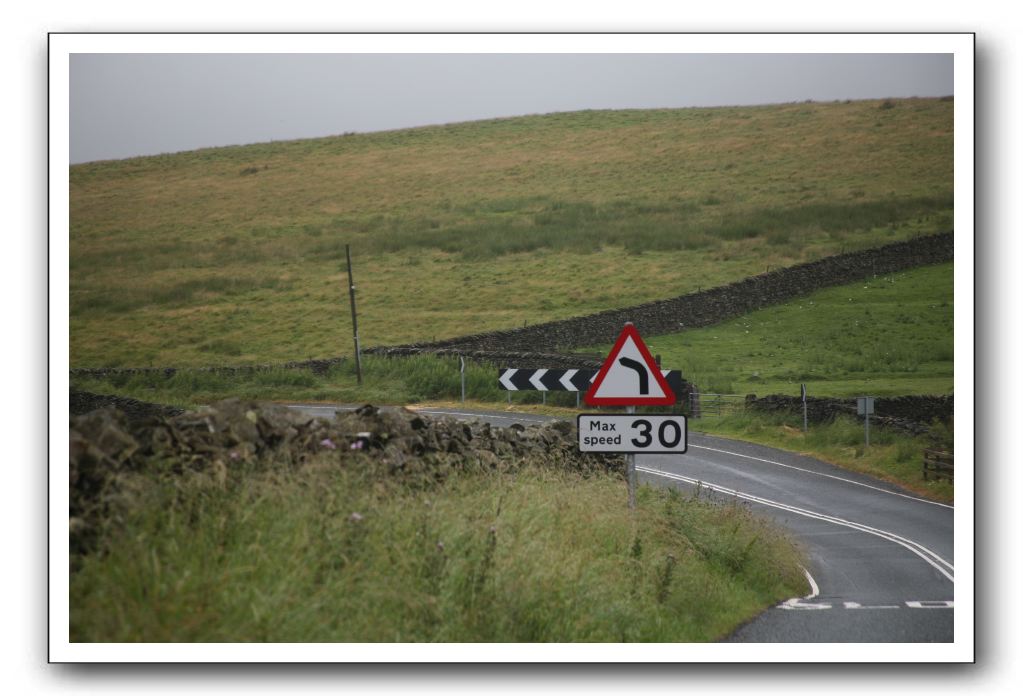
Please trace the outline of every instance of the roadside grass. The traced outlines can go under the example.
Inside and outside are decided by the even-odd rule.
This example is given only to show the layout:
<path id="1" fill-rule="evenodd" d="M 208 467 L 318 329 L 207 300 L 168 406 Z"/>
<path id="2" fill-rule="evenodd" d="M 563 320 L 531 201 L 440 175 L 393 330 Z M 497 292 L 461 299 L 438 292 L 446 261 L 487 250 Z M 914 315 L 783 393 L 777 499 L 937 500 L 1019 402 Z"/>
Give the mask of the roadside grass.
<path id="1" fill-rule="evenodd" d="M 205 150 L 171 155 L 77 165 L 70 168 L 70 353 L 72 366 L 198 365 L 265 362 L 352 354 L 343 263 L 345 243 L 353 247 L 363 346 L 421 341 L 574 316 L 661 298 L 733 281 L 767 270 L 952 227 L 952 102 L 908 98 L 883 111 L 875 101 L 709 109 L 593 111 L 493 120 L 390 132 Z"/>
<path id="2" fill-rule="evenodd" d="M 927 498 L 951 504 L 954 500 L 954 485 L 946 480 L 924 480 L 922 472 L 924 448 L 934 448 L 954 452 L 952 429 L 944 424 L 933 424 L 929 435 L 913 436 L 886 428 L 872 427 L 870 433 L 870 445 L 866 447 L 864 421 L 842 416 L 829 423 L 810 425 L 806 434 L 802 430 L 802 414 L 759 414 L 746 412 L 690 421 L 690 428 L 711 434 L 748 441 L 803 454 L 896 484 Z"/>
<path id="3" fill-rule="evenodd" d="M 377 470 L 363 454 L 347 461 L 325 458 L 300 468 L 248 473 L 219 484 L 208 475 L 141 476 L 132 487 L 135 498 L 117 526 L 109 529 L 105 550 L 82 558 L 70 580 L 70 638 L 76 642 L 697 642 L 719 639 L 772 603 L 806 593 L 799 552 L 778 530 L 740 504 L 715 504 L 673 491 L 640 488 L 635 514 L 626 509 L 624 483 L 607 475 L 587 476 L 549 468 L 528 467 L 515 475 L 499 472 L 462 473 L 432 488 L 406 485 Z"/>
<path id="4" fill-rule="evenodd" d="M 169 376 L 161 372 L 72 377 L 72 387 L 100 394 L 115 394 L 150 402 L 189 407 L 233 397 L 275 401 L 324 401 L 336 403 L 413 404 L 417 402 L 460 399 L 461 393 L 461 378 L 458 359 L 450 357 L 420 356 L 390 358 L 362 356 L 363 384 L 358 386 L 354 360 L 348 360 L 320 375 L 307 370 L 277 368 L 261 371 L 230 373 L 201 370 L 182 369 Z M 476 402 L 499 404 L 507 399 L 507 392 L 498 388 L 496 367 L 466 361 L 466 388 L 468 397 Z M 540 392 L 520 392 L 513 396 L 516 405 L 538 403 L 543 400 Z M 547 400 L 553 405 L 575 403 L 574 393 L 550 393 Z"/>

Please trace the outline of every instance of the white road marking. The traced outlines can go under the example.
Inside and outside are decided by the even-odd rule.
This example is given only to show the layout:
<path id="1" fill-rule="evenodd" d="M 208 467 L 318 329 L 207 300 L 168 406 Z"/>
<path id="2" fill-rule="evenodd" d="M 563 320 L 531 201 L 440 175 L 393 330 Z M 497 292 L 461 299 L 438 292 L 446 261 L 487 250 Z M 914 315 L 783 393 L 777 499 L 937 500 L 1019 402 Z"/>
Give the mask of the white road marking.
<path id="1" fill-rule="evenodd" d="M 844 604 L 844 608 L 849 609 L 865 609 L 870 610 L 885 609 L 883 610 L 892 609 L 899 609 L 899 605 L 864 605 L 851 601 L 846 601 Z"/>
<path id="2" fill-rule="evenodd" d="M 808 603 L 799 598 L 793 598 L 776 606 L 776 608 L 786 610 L 824 610 L 838 608 L 828 603 Z M 954 603 L 951 599 L 946 601 L 904 601 L 905 607 L 915 609 L 954 609 Z M 840 607 L 849 610 L 895 610 L 902 609 L 903 605 L 864 605 L 854 601 L 844 601 Z"/>
<path id="3" fill-rule="evenodd" d="M 819 595 L 819 588 L 817 584 L 812 576 L 806 568 L 801 566 L 801 570 L 802 569 L 806 577 L 811 588 L 811 593 L 803 598 L 805 599 L 812 599 Z"/>
<path id="4" fill-rule="evenodd" d="M 501 419 L 534 423 L 542 422 L 534 418 L 509 416 L 503 416 L 492 414 L 469 413 L 452 411 L 441 411 L 426 409 L 416 409 L 417 412 L 438 415 L 460 416 L 477 419 L 490 418 Z"/>
<path id="5" fill-rule="evenodd" d="M 819 595 L 819 588 L 813 577 L 805 567 L 800 566 L 804 573 L 810 586 L 811 593 L 802 598 L 792 598 L 781 603 L 778 608 L 789 610 L 814 610 L 831 609 L 832 605 L 828 603 L 809 603 L 804 600 L 813 599 Z"/>
<path id="6" fill-rule="evenodd" d="M 636 470 L 706 488 L 713 491 L 733 496 L 807 517 L 858 530 L 896 543 L 917 555 L 950 581 L 954 583 L 954 577 L 949 571 L 954 572 L 954 567 L 934 552 L 918 543 L 890 532 L 859 523 L 774 501 L 687 477 L 642 466 L 637 466 Z"/>
<path id="7" fill-rule="evenodd" d="M 823 473 L 775 461 L 753 456 L 710 447 L 690 444 L 689 448 L 703 449 L 762 462 L 815 475 L 829 478 L 843 482 L 867 488 L 891 495 L 897 496 L 920 502 L 947 508 L 954 510 L 954 506 L 949 505 L 934 501 L 887 490 L 879 487 L 837 476 Z"/>
<path id="8" fill-rule="evenodd" d="M 800 598 L 791 598 L 777 606 L 777 608 L 787 610 L 825 610 L 833 608 L 830 603 L 814 603 L 806 602 Z"/>

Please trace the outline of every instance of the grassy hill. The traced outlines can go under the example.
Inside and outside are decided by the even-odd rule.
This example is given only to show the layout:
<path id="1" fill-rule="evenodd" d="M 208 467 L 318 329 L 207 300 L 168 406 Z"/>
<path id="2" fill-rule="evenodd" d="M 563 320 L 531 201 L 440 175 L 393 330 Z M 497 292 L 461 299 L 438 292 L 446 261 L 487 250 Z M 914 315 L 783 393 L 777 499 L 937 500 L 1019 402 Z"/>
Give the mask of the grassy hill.
<path id="1" fill-rule="evenodd" d="M 799 394 L 800 383 L 806 383 L 811 394 L 835 396 L 922 394 L 952 393 L 954 371 L 953 264 L 940 264 L 819 291 L 804 298 L 751 313 L 714 326 L 650 338 L 647 342 L 651 350 L 663 356 L 663 365 L 681 369 L 706 392 L 749 394 Z M 585 352 L 606 354 L 611 345 L 593 347 Z"/>
<path id="2" fill-rule="evenodd" d="M 344 274 L 344 244 L 352 244 L 360 307 L 360 331 L 364 345 L 417 341 L 544 321 L 643 302 L 735 280 L 767 269 L 952 227 L 952 103 L 941 98 L 702 109 L 578 112 L 226 148 L 70 167 L 71 366 L 130 365 L 194 365 L 275 361 L 349 354 L 352 350 Z"/>

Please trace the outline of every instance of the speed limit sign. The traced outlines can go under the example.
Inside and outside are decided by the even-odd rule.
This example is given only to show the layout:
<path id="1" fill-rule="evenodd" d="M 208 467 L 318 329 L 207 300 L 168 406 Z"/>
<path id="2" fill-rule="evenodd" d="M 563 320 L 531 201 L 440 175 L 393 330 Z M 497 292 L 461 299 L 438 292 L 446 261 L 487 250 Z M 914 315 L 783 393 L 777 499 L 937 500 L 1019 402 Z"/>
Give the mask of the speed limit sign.
<path id="1" fill-rule="evenodd" d="M 577 418 L 579 452 L 632 453 L 685 453 L 687 449 L 687 421 L 684 415 L 616 414 L 579 414 Z"/>

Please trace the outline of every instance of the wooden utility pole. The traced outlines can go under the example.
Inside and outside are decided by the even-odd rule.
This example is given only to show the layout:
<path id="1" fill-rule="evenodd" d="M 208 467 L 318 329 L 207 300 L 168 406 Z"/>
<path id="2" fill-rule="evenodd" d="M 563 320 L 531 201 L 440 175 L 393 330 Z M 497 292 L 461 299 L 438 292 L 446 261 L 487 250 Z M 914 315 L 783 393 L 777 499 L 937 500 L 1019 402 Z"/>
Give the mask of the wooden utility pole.
<path id="1" fill-rule="evenodd" d="M 355 293 L 355 288 L 352 271 L 352 266 L 350 252 L 350 247 L 346 243 L 346 252 L 348 279 L 352 320 L 357 378 L 357 382 L 360 387 L 362 383 L 361 362 L 361 355 L 358 330 L 357 327 L 357 319 Z"/>

